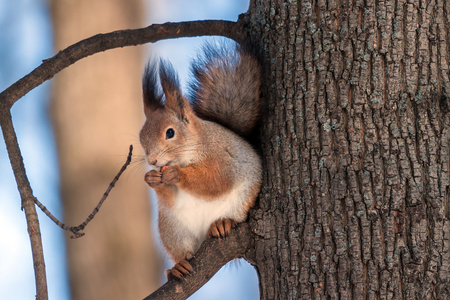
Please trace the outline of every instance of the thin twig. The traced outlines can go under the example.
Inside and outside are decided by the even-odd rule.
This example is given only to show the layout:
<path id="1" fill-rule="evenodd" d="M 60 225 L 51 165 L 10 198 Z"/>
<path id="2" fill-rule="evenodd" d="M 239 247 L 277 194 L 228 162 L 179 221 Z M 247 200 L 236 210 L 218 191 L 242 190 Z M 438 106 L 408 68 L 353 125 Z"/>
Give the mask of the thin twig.
<path id="1" fill-rule="evenodd" d="M 133 146 L 131 145 L 130 144 L 128 156 L 126 161 L 122 167 L 112 181 L 105 192 L 98 204 L 93 211 L 87 218 L 83 223 L 78 226 L 74 227 L 70 227 L 72 232 L 77 232 L 84 229 L 87 224 L 93 219 L 108 196 L 111 190 L 115 185 L 121 175 L 125 170 L 131 162 Z M 80 236 L 74 236 L 76 237 L 72 237 L 72 238 L 76 238 Z M 84 235 L 84 232 L 79 234 Z"/>
<path id="2" fill-rule="evenodd" d="M 85 233 L 81 232 L 87 225 L 95 216 L 98 212 L 114 186 L 119 179 L 121 175 L 125 170 L 131 162 L 133 146 L 130 144 L 128 156 L 126 161 L 117 174 L 111 182 L 100 200 L 98 204 L 92 212 L 86 219 L 84 222 L 77 226 L 72 226 L 70 227 L 61 222 L 41 203 L 36 199 L 38 198 L 33 197 L 34 201 L 39 208 L 57 225 L 63 229 L 75 233 L 70 238 L 75 239 L 81 237 L 85 235 Z"/>
<path id="3" fill-rule="evenodd" d="M 58 220 L 36 197 L 33 197 L 33 200 L 36 205 L 55 223 L 60 227 L 65 230 L 70 230 L 70 227 L 67 226 L 63 223 Z"/>

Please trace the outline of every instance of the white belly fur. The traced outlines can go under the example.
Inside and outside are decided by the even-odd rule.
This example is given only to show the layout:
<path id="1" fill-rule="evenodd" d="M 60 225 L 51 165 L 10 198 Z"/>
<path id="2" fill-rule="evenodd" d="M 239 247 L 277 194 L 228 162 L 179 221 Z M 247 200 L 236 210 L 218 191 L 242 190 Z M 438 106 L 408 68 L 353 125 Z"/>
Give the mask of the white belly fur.
<path id="1" fill-rule="evenodd" d="M 231 192 L 216 199 L 212 200 L 203 200 L 192 195 L 183 190 L 179 189 L 175 200 L 175 204 L 173 208 L 174 217 L 177 218 L 180 223 L 184 225 L 186 230 L 190 231 L 197 240 L 203 241 L 211 224 L 217 220 L 230 218 L 239 222 L 244 220 L 246 216 L 246 212 L 243 209 L 244 203 L 247 199 L 242 184 L 240 186 L 233 188 Z"/>

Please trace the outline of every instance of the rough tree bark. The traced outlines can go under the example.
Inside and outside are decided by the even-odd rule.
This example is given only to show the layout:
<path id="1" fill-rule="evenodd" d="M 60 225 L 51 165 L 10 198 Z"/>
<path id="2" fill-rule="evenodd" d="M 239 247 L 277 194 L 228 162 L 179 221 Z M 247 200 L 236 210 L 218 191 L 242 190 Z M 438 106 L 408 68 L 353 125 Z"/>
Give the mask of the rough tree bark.
<path id="1" fill-rule="evenodd" d="M 92 210 L 124 160 L 129 144 L 137 144 L 137 135 L 143 121 L 140 80 L 144 62 L 143 48 L 134 47 L 114 51 L 88 58 L 62 73 L 55 79 L 52 106 L 52 110 L 59 156 L 61 179 L 61 190 L 64 212 L 65 224 L 79 224 Z M 73 241 L 67 233 L 67 252 L 72 299 L 140 299 L 159 286 L 162 271 L 160 258 L 156 251 L 152 237 L 149 201 L 146 187 L 143 183 L 144 165 L 135 164 L 121 179 L 110 195 L 102 210 L 91 223 L 84 237 Z M 82 39 L 98 33 L 127 28 L 137 28 L 144 25 L 144 5 L 142 0 L 124 1 L 83 1 L 58 1 L 52 1 L 52 11 L 56 51 L 60 50 Z M 139 161 L 135 154 L 133 161 Z"/>
<path id="2" fill-rule="evenodd" d="M 450 16 L 450 1 L 441 0 L 433 1 L 323 1 L 252 0 L 248 14 L 242 20 L 264 57 L 265 81 L 264 97 L 266 105 L 261 131 L 265 178 L 258 206 L 251 214 L 251 226 L 256 234 L 254 263 L 260 276 L 261 299 L 446 299 L 450 294 L 449 150 L 450 140 L 449 22 Z"/>
<path id="3" fill-rule="evenodd" d="M 416 1 L 318 1 L 286 2 L 282 0 L 265 1 L 253 0 L 249 10 L 233 28 L 233 34 L 225 28 L 205 32 L 235 37 L 242 27 L 261 50 L 265 69 L 265 87 L 263 93 L 266 105 L 261 128 L 261 145 L 265 168 L 265 181 L 258 206 L 251 212 L 250 225 L 254 240 L 242 247 L 236 246 L 236 253 L 221 253 L 226 259 L 215 260 L 215 255 L 200 255 L 194 258 L 196 266 L 221 264 L 237 255 L 244 256 L 256 266 L 260 277 L 261 299 L 353 298 L 444 299 L 450 294 L 449 152 L 450 144 L 449 22 L 450 2 L 443 0 L 426 2 Z M 17 83 L 0 94 L 0 107 L 3 117 L 18 97 L 29 90 L 26 85 Z M 218 254 L 231 240 L 208 241 L 202 245 L 200 252 Z M 1 122 L 11 159 L 20 161 L 16 143 L 8 137 L 11 125 Z M 164 286 L 171 288 L 168 293 L 176 294 L 188 286 L 187 281 L 171 282 Z M 33 72 L 27 79 L 42 82 L 55 74 L 49 70 L 50 75 Z M 232 232 L 232 243 L 237 241 L 236 235 L 252 236 L 249 230 Z M 175 25 L 156 26 L 157 36 Z M 211 274 L 200 273 L 200 280 L 207 280 Z M 23 166 L 13 163 L 14 170 L 19 169 L 24 174 Z M 180 29 L 177 36 L 190 34 Z M 25 185 L 18 180 L 19 189 Z"/>

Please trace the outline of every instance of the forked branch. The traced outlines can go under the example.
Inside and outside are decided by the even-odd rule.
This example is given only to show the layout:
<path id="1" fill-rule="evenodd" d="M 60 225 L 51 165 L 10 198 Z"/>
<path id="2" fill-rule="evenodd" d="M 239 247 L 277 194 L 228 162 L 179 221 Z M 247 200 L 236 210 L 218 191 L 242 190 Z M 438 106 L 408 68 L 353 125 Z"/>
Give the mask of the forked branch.
<path id="1" fill-rule="evenodd" d="M 53 216 L 43 204 L 34 197 L 34 201 L 38 206 L 54 223 L 60 227 L 65 230 L 70 231 L 75 234 L 70 238 L 75 239 L 84 236 L 84 232 L 81 232 L 87 225 L 95 216 L 98 212 L 106 199 L 109 195 L 110 192 L 122 174 L 131 162 L 133 146 L 130 144 L 128 156 L 126 161 L 119 171 L 110 184 L 97 205 L 92 212 L 86 219 L 84 222 L 77 226 L 72 226 L 70 227 L 66 225 Z"/>
<path id="2" fill-rule="evenodd" d="M 42 300 L 48 299 L 44 259 L 38 219 L 34 205 L 36 201 L 27 177 L 16 134 L 12 123 L 10 110 L 14 103 L 30 91 L 44 82 L 50 79 L 63 69 L 83 58 L 100 52 L 115 48 L 143 44 L 171 38 L 216 35 L 228 37 L 237 40 L 240 32 L 238 23 L 226 21 L 209 20 L 207 21 L 197 21 L 173 23 L 167 23 L 160 25 L 152 25 L 145 28 L 130 30 L 122 30 L 104 34 L 100 34 L 81 41 L 61 51 L 53 57 L 44 61 L 41 65 L 0 93 L 0 122 L 9 157 L 25 211 L 32 248 L 33 260 L 35 268 L 36 290 L 36 298 Z"/>

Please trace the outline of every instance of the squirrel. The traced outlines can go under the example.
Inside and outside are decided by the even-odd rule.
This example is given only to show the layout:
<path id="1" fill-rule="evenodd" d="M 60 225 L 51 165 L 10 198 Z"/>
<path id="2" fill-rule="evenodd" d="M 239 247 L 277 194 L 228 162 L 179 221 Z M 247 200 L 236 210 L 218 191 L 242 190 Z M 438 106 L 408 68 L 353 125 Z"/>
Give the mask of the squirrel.
<path id="1" fill-rule="evenodd" d="M 176 73 L 169 62 L 160 60 L 158 69 L 157 63 L 148 63 L 142 79 L 145 122 L 139 134 L 140 142 L 145 154 L 145 159 L 152 169 L 145 174 L 145 182 L 156 191 L 158 202 L 158 227 L 163 245 L 175 263 L 174 268 L 166 270 L 167 280 L 173 277 L 181 278 L 194 271 L 189 261 L 208 235 L 219 238 L 225 238 L 237 223 L 245 221 L 249 210 L 254 204 L 260 189 L 262 178 L 261 160 L 258 154 L 243 137 L 251 133 L 259 119 L 261 103 L 260 96 L 261 68 L 255 57 L 239 46 L 232 47 L 205 45 L 202 54 L 191 64 L 192 78 L 189 97 L 183 96 Z"/>

